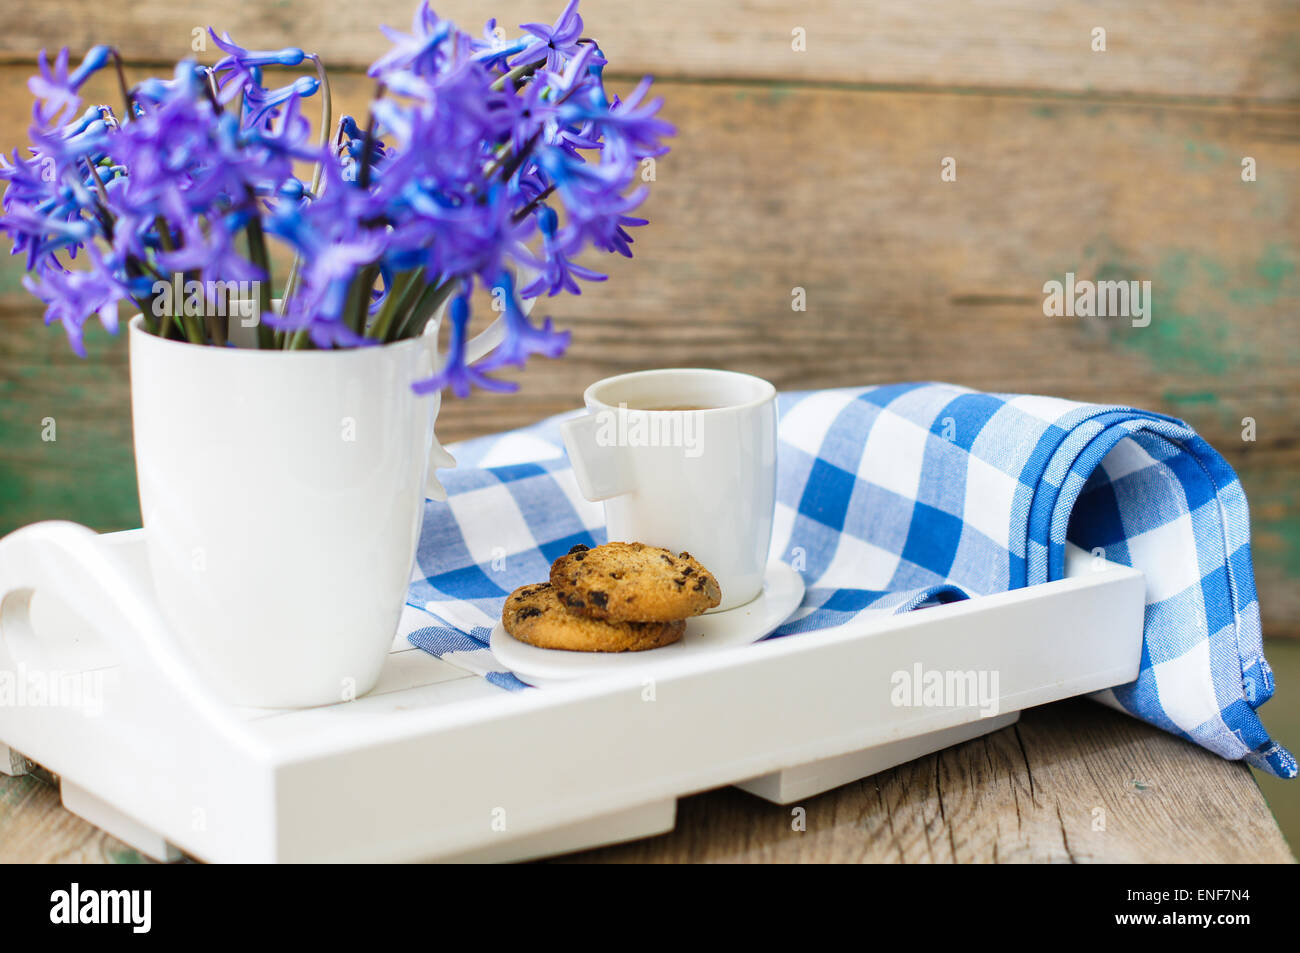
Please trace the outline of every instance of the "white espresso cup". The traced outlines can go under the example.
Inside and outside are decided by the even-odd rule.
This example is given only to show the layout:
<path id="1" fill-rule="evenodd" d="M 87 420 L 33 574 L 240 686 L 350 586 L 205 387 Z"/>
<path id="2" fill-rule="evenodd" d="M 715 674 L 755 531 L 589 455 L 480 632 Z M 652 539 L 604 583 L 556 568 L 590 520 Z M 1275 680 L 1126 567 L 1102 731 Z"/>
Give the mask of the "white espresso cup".
<path id="1" fill-rule="evenodd" d="M 771 536 L 775 501 L 777 418 L 774 386 L 763 379 L 736 372 L 705 369 L 662 369 L 618 375 L 590 385 L 583 395 L 589 413 L 560 424 L 579 489 L 588 500 L 604 501 L 608 538 L 612 541 L 636 541 L 692 555 L 716 576 L 722 592 L 717 612 L 746 604 L 761 593 Z"/>

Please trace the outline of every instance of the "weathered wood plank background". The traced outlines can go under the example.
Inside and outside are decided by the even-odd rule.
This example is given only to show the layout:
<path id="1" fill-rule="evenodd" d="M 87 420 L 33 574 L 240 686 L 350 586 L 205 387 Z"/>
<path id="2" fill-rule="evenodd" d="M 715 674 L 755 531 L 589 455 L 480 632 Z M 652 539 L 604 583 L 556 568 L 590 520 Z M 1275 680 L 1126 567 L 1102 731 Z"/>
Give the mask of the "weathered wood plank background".
<path id="1" fill-rule="evenodd" d="M 585 383 L 611 372 L 649 366 L 708 364 L 760 373 L 787 389 L 923 378 L 1134 404 L 1185 417 L 1223 451 L 1241 474 L 1252 505 L 1261 600 L 1268 636 L 1300 635 L 1300 444 L 1296 433 L 1300 390 L 1300 230 L 1295 188 L 1300 165 L 1300 2 L 966 2 L 717 0 L 693 5 L 584 0 L 586 25 L 615 63 L 617 89 L 652 71 L 680 137 L 659 165 L 635 262 L 605 261 L 612 279 L 577 299 L 555 299 L 549 311 L 575 334 L 569 357 L 527 369 L 519 394 L 448 404 L 439 425 L 444 441 L 514 426 L 575 405 Z M 97 337 L 85 363 L 72 356 L 20 285 L 20 263 L 8 258 L 0 269 L 0 533 L 39 518 L 68 517 L 107 531 L 137 525 L 124 341 Z M 117 44 L 139 78 L 190 52 L 195 29 L 211 22 L 248 46 L 302 45 L 319 51 L 335 71 L 342 108 L 361 112 L 370 86 L 359 73 L 384 47 L 377 22 L 406 28 L 413 3 L 290 0 L 276 5 L 48 0 L 11 19 L 0 39 L 0 149 L 23 144 L 30 99 L 23 86 L 40 47 Z M 1044 318 L 1042 284 L 1069 271 L 1082 277 L 1151 280 L 1155 319 L 1144 329 L 1116 319 Z M 494 12 L 505 24 L 554 19 L 561 0 L 450 1 L 437 8 L 468 27 Z M 939 178 L 943 157 L 957 160 L 956 182 Z M 1255 159 L 1258 180 L 1242 182 L 1241 161 Z M 807 292 L 807 312 L 791 311 L 794 288 Z M 56 420 L 57 441 L 41 440 L 44 419 Z M 1092 51 L 1096 27 L 1106 30 L 1106 52 Z M 1243 440 L 1243 418 L 1255 421 L 1255 441 Z"/>
<path id="2" fill-rule="evenodd" d="M 981 3 L 833 0 L 712 0 L 648 4 L 642 0 L 583 0 L 586 34 L 597 38 L 621 70 L 685 77 L 960 87 L 1036 89 L 1294 100 L 1300 91 L 1296 67 L 1297 39 L 1296 6 L 1288 0 L 1214 3 L 1210 0 L 1133 4 L 1123 0 L 999 0 Z M 387 47 L 376 23 L 406 28 L 416 4 L 410 0 L 378 0 L 364 4 L 327 0 L 283 0 L 274 4 L 136 0 L 130 3 L 96 4 L 78 0 L 47 0 L 8 22 L 0 55 L 26 63 L 30 53 L 53 42 L 83 49 L 97 43 L 111 43 L 137 62 L 169 62 L 190 45 L 195 29 L 212 24 L 249 48 L 278 48 L 289 42 L 321 54 L 330 64 L 362 70 Z M 474 30 L 490 15 L 505 25 L 554 20 L 566 0 L 448 0 L 435 4 L 438 13 Z M 1093 55 L 1090 31 L 1099 27 L 1107 31 L 1106 57 Z M 791 42 L 796 30 L 803 30 L 805 51 L 796 55 Z"/>

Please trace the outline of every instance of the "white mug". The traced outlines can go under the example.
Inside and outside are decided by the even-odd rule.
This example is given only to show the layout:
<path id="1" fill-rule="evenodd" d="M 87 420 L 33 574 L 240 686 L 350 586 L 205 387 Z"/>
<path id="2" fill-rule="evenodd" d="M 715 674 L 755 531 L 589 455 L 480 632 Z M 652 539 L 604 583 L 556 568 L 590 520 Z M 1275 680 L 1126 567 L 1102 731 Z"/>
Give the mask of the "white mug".
<path id="1" fill-rule="evenodd" d="M 562 422 L 561 429 L 579 488 L 586 499 L 604 501 L 608 539 L 637 541 L 678 552 L 687 551 L 717 577 L 722 593 L 718 612 L 746 604 L 761 593 L 771 537 L 775 502 L 777 416 L 774 386 L 763 379 L 736 372 L 706 369 L 662 369 L 624 374 L 599 381 L 586 389 L 584 399 L 589 414 Z"/>
<path id="2" fill-rule="evenodd" d="M 380 346 L 340 350 L 275 351 L 200 346 L 147 333 L 138 314 L 130 323 L 130 357 L 135 451 L 146 543 L 160 607 L 175 635 L 213 687 L 230 703 L 256 707 L 306 707 L 348 700 L 373 688 L 394 640 L 419 537 L 425 499 L 447 499 L 434 470 L 456 465 L 434 436 L 441 394 L 416 395 L 409 386 L 438 367 L 438 313 L 421 336 Z M 500 318 L 467 344 L 467 361 L 477 360 L 502 341 L 503 326 Z M 232 338 L 248 346 L 256 331 L 232 317 Z"/>

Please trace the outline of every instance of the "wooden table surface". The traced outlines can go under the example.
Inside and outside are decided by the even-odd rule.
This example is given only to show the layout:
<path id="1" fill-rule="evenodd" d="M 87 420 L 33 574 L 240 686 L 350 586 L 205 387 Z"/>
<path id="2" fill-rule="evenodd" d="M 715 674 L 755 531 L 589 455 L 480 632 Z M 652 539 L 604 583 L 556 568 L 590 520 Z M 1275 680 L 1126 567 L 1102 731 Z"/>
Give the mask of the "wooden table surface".
<path id="1" fill-rule="evenodd" d="M 680 799 L 675 831 L 663 836 L 563 857 L 561 862 L 674 862 L 1087 863 L 1291 863 L 1296 862 L 1248 769 L 1094 703 L 1075 699 L 1027 711 L 1019 724 L 829 792 L 799 805 L 777 806 L 730 787 Z M 64 810 L 53 787 L 29 777 L 0 778 L 0 863 L 43 862 L 139 863 L 139 853 Z M 376 810 L 388 804 L 381 783 L 375 784 Z"/>

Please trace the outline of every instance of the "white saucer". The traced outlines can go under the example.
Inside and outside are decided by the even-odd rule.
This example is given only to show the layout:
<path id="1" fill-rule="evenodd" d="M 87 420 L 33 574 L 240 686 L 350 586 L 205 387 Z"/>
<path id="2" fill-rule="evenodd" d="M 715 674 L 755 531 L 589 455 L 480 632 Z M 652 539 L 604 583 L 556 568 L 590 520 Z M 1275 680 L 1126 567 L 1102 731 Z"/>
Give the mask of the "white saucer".
<path id="1" fill-rule="evenodd" d="M 729 610 L 693 617 L 687 621 L 686 632 L 680 641 L 661 648 L 638 652 L 594 653 L 538 648 L 519 641 L 507 634 L 499 622 L 491 632 L 490 648 L 498 662 L 528 684 L 541 686 L 604 674 L 623 672 L 687 653 L 709 652 L 756 642 L 776 629 L 801 603 L 806 588 L 800 574 L 782 562 L 772 560 L 766 568 L 762 593 L 750 602 Z"/>

